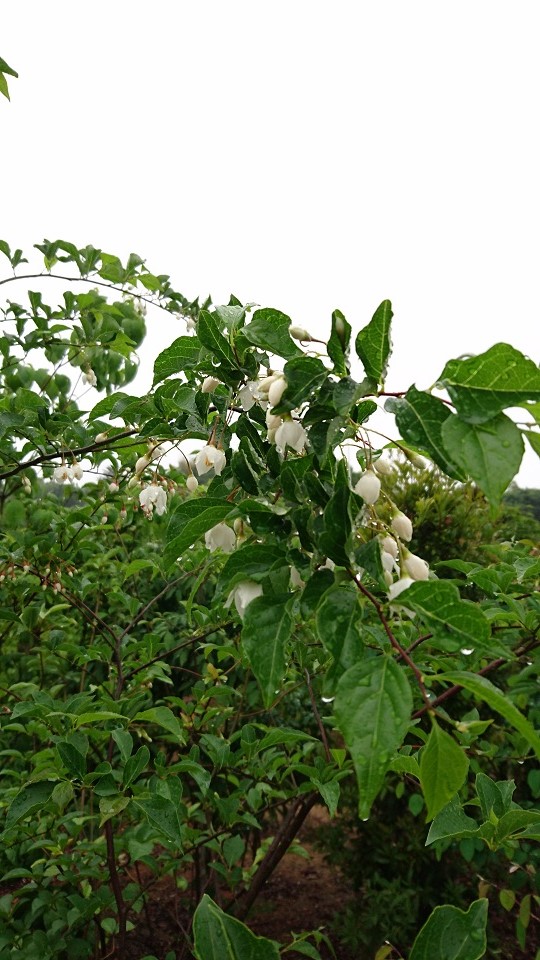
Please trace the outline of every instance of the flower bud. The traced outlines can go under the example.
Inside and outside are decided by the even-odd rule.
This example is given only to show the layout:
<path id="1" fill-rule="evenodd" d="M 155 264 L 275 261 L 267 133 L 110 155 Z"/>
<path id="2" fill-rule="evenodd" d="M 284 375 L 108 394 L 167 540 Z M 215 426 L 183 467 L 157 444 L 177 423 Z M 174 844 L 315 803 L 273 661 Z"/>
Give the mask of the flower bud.
<path id="1" fill-rule="evenodd" d="M 276 430 L 283 422 L 282 418 L 277 415 L 272 414 L 269 409 L 266 413 L 266 423 L 268 430 Z"/>
<path id="2" fill-rule="evenodd" d="M 376 472 L 381 476 L 391 476 L 394 472 L 394 468 L 391 462 L 384 458 L 379 458 L 373 465 Z"/>
<path id="3" fill-rule="evenodd" d="M 312 337 L 310 333 L 304 328 L 292 324 L 289 328 L 289 335 L 293 338 L 299 341 L 312 341 Z"/>
<path id="4" fill-rule="evenodd" d="M 106 441 L 108 438 L 108 433 L 106 432 L 102 432 L 97 435 L 95 439 L 95 442 L 100 443 Z"/>
<path id="5" fill-rule="evenodd" d="M 381 488 L 381 483 L 379 479 L 371 469 L 368 468 L 356 484 L 353 491 L 360 496 L 369 505 L 375 504 L 379 497 Z"/>
<path id="6" fill-rule="evenodd" d="M 422 558 L 408 551 L 402 551 L 402 568 L 405 573 L 414 580 L 427 580 L 429 577 L 429 567 L 426 561 Z"/>
<path id="7" fill-rule="evenodd" d="M 212 393 L 220 385 L 221 381 L 215 377 L 209 376 L 205 378 L 201 387 L 201 393 Z"/>
<path id="8" fill-rule="evenodd" d="M 145 454 L 136 461 L 135 469 L 135 473 L 138 475 L 144 472 L 144 471 L 148 466 L 151 461 L 151 458 Z"/>
<path id="9" fill-rule="evenodd" d="M 393 517 L 391 523 L 391 528 L 397 535 L 401 539 L 408 542 L 412 539 L 413 531 L 413 527 L 409 518 L 403 513 L 398 511 Z"/>
<path id="10" fill-rule="evenodd" d="M 390 536 L 385 536 L 381 542 L 381 547 L 382 551 L 387 553 L 391 555 L 394 559 L 397 559 L 398 553 L 398 549 L 396 541 Z"/>
<path id="11" fill-rule="evenodd" d="M 282 396 L 285 391 L 287 386 L 287 382 L 284 376 L 282 375 L 277 378 L 274 381 L 270 386 L 268 393 L 268 399 L 271 406 L 274 407 L 280 403 Z"/>
<path id="12" fill-rule="evenodd" d="M 186 480 L 186 486 L 189 492 L 193 492 L 199 487 L 198 481 L 194 475 L 189 475 Z"/>
<path id="13" fill-rule="evenodd" d="M 117 482 L 112 480 L 109 484 L 109 490 L 111 493 L 115 493 L 119 491 L 119 486 Z"/>

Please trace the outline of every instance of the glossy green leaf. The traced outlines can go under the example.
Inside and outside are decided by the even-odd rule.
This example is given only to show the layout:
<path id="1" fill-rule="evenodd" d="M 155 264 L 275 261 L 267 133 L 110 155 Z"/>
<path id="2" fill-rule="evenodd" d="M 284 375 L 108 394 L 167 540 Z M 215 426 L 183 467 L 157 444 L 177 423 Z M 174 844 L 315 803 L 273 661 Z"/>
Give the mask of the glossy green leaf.
<path id="1" fill-rule="evenodd" d="M 363 364 L 367 377 L 372 379 L 378 384 L 383 382 L 386 376 L 387 366 L 391 351 L 391 341 L 390 334 L 391 322 L 393 314 L 390 300 L 384 300 L 377 309 L 369 324 L 358 333 L 355 344 L 357 353 Z"/>
<path id="2" fill-rule="evenodd" d="M 72 744 L 66 741 L 58 741 L 56 745 L 57 751 L 62 763 L 66 768 L 69 774 L 83 780 L 86 773 L 86 759 L 82 753 Z"/>
<path id="3" fill-rule="evenodd" d="M 324 527 L 319 537 L 319 545 L 322 552 L 329 558 L 339 565 L 348 566 L 350 562 L 349 554 L 352 525 L 349 506 L 351 497 L 350 488 L 344 484 L 337 487 L 323 512 Z"/>
<path id="4" fill-rule="evenodd" d="M 356 587 L 342 586 L 328 591 L 317 608 L 316 621 L 318 635 L 327 651 L 332 655 L 334 662 L 327 672 L 324 683 L 324 693 L 328 696 L 333 694 L 337 682 L 342 674 L 362 659 L 364 648 L 359 629 L 361 614 Z"/>
<path id="5" fill-rule="evenodd" d="M 200 341 L 206 348 L 210 350 L 215 357 L 233 367 L 238 365 L 236 356 L 229 342 L 224 336 L 216 319 L 215 315 L 204 309 L 200 311 L 197 327 L 197 336 Z"/>
<path id="6" fill-rule="evenodd" d="M 144 722 L 157 725 L 168 731 L 182 743 L 185 741 L 185 736 L 179 721 L 170 708 L 163 706 L 158 706 L 137 713 L 134 719 L 138 722 Z"/>
<path id="7" fill-rule="evenodd" d="M 148 820 L 157 830 L 164 839 L 172 842 L 179 848 L 182 844 L 182 830 L 179 818 L 178 808 L 171 799 L 161 796 L 154 796 L 149 798 L 143 798 L 139 797 L 133 802 L 134 806 L 140 809 Z"/>
<path id="8" fill-rule="evenodd" d="M 275 409 L 284 412 L 296 409 L 315 395 L 328 376 L 328 372 L 324 364 L 319 358 L 308 356 L 302 356 L 288 360 L 284 367 L 284 374 L 287 382 L 287 386 L 282 398 Z"/>
<path id="9" fill-rule="evenodd" d="M 488 911 L 488 899 L 482 898 L 472 903 L 466 912 L 449 905 L 439 906 L 435 908 L 414 941 L 409 960 L 480 960 L 486 953 L 486 927 Z"/>
<path id="10" fill-rule="evenodd" d="M 8 829 L 18 822 L 39 811 L 48 801 L 52 794 L 55 784 L 49 781 L 38 781 L 40 782 L 31 783 L 23 787 L 11 802 L 7 814 L 5 822 L 5 828 Z"/>
<path id="11" fill-rule="evenodd" d="M 201 342 L 195 336 L 181 336 L 159 354 L 154 363 L 154 386 L 169 376 L 185 370 L 191 369 L 198 364 L 201 354 Z"/>
<path id="12" fill-rule="evenodd" d="M 424 452 L 449 476 L 455 479 L 464 479 L 464 472 L 458 467 L 449 453 L 443 440 L 442 427 L 451 415 L 450 409 L 443 401 L 428 393 L 418 390 L 412 385 L 404 397 L 394 400 L 390 408 L 395 414 L 397 426 L 403 439 Z"/>
<path id="13" fill-rule="evenodd" d="M 460 418 L 471 423 L 480 423 L 490 420 L 507 407 L 514 406 L 526 400 L 540 400 L 540 370 L 533 361 L 508 344 L 498 343 L 482 354 L 465 359 L 453 359 L 446 364 L 439 381 L 447 390 L 455 405 Z"/>
<path id="14" fill-rule="evenodd" d="M 196 960 L 280 960 L 279 946 L 276 942 L 255 935 L 241 922 L 223 911 L 205 893 L 194 914 L 193 925 L 195 952 Z"/>
<path id="15" fill-rule="evenodd" d="M 126 788 L 130 786 L 148 766 L 150 758 L 150 751 L 146 745 L 142 745 L 136 753 L 128 759 L 125 765 L 123 775 L 123 783 Z"/>
<path id="16" fill-rule="evenodd" d="M 422 750 L 420 762 L 420 780 L 427 808 L 427 819 L 432 820 L 446 805 L 462 786 L 466 778 L 469 764 L 465 752 L 449 734 L 442 730 L 434 718 L 431 731 L 426 745 Z"/>
<path id="17" fill-rule="evenodd" d="M 442 425 L 442 436 L 445 447 L 464 475 L 473 479 L 482 490 L 491 503 L 498 504 L 511 481 L 519 469 L 524 451 L 524 446 L 521 432 L 510 419 L 501 413 L 492 420 L 479 424 L 465 422 L 452 414 Z"/>
<path id="18" fill-rule="evenodd" d="M 265 706 L 269 707 L 281 689 L 286 667 L 285 646 L 291 634 L 292 628 L 292 619 L 288 607 L 290 596 L 281 599 L 273 596 L 260 596 L 248 604 L 244 617 L 244 623 L 241 638 L 243 647 L 248 657 L 254 674 L 260 686 Z"/>
<path id="19" fill-rule="evenodd" d="M 452 583 L 443 580 L 415 582 L 399 596 L 398 601 L 418 612 L 434 632 L 453 635 L 462 645 L 483 650 L 489 644 L 490 634 L 489 622 L 482 611 L 474 603 L 461 599 L 458 588 Z"/>
<path id="20" fill-rule="evenodd" d="M 334 707 L 336 721 L 351 754 L 359 786 L 359 814 L 362 819 L 367 819 L 374 801 L 383 783 L 385 774 L 396 751 L 400 747 L 407 732 L 413 703 L 411 690 L 404 671 L 393 659 L 385 656 L 378 656 L 356 664 L 343 675 L 338 684 Z"/>
<path id="21" fill-rule="evenodd" d="M 288 565 L 284 549 L 279 546 L 271 544 L 258 544 L 248 543 L 235 550 L 227 559 L 219 577 L 217 587 L 217 594 L 222 595 L 229 592 L 234 585 L 244 580 L 252 580 L 259 582 L 264 579 L 272 568 Z"/>
<path id="22" fill-rule="evenodd" d="M 478 831 L 478 825 L 475 820 L 465 814 L 457 794 L 435 817 L 430 827 L 426 841 L 426 846 L 441 839 L 476 836 Z"/>
<path id="23" fill-rule="evenodd" d="M 167 542 L 163 557 L 166 567 L 170 567 L 182 554 L 189 547 L 214 526 L 223 521 L 234 509 L 231 503 L 210 497 L 205 497 L 195 500 L 190 500 L 181 504 L 172 515 L 168 525 L 166 536 Z"/>
<path id="24" fill-rule="evenodd" d="M 487 678 L 463 671 L 451 671 L 438 675 L 437 679 L 446 681 L 463 687 L 485 702 L 506 719 L 525 739 L 540 759 L 540 738 L 533 726 L 504 694 Z"/>
<path id="25" fill-rule="evenodd" d="M 527 430 L 522 433 L 527 439 L 531 447 L 536 454 L 540 457 L 540 433 L 536 431 Z"/>
<path id="26" fill-rule="evenodd" d="M 291 337 L 288 331 L 292 320 L 286 315 L 277 310 L 270 308 L 255 310 L 251 323 L 242 328 L 242 333 L 252 344 L 280 357 L 289 358 L 303 353 Z"/>

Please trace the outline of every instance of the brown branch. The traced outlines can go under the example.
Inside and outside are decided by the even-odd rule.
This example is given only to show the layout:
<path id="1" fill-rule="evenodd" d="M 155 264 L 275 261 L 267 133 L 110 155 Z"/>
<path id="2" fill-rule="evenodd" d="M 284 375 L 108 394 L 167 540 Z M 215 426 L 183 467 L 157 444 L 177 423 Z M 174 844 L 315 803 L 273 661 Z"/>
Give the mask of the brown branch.
<path id="1" fill-rule="evenodd" d="M 183 648 L 192 644 L 233 623 L 233 621 L 229 620 L 215 626 L 201 633 L 187 639 L 181 642 L 168 650 L 162 652 L 150 660 L 132 670 L 124 676 L 124 682 L 127 682 L 132 677 L 153 664 L 169 656 Z"/>
<path id="2" fill-rule="evenodd" d="M 36 466 L 42 463 L 55 460 L 62 456 L 77 456 L 98 450 L 106 449 L 113 446 L 117 440 L 132 436 L 140 431 L 135 427 L 134 429 L 123 431 L 112 438 L 108 439 L 79 448 L 60 450 L 51 454 L 44 454 L 27 461 L 21 462 L 13 469 L 4 473 L 0 474 L 0 481 L 8 478 L 30 467 Z"/>
<path id="3" fill-rule="evenodd" d="M 114 842 L 112 826 L 112 822 L 109 818 L 105 824 L 104 830 L 106 839 L 107 861 L 111 881 L 111 885 L 116 902 L 118 917 L 118 941 L 116 954 L 117 960 L 125 960 L 126 921 L 128 909 L 124 900 L 117 867 L 114 846 Z"/>
<path id="4" fill-rule="evenodd" d="M 328 763 L 331 763 L 331 756 L 328 741 L 319 711 L 315 700 L 309 672 L 306 667 L 305 671 L 307 687 L 313 711 L 321 736 L 324 748 L 326 759 Z"/>

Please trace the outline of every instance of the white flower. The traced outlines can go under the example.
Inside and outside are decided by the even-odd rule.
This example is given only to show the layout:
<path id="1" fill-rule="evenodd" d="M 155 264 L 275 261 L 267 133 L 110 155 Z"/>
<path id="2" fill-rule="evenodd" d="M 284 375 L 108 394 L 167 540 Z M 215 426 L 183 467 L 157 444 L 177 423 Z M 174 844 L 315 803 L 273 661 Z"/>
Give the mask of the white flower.
<path id="1" fill-rule="evenodd" d="M 388 592 L 388 596 L 391 601 L 396 599 L 399 595 L 410 587 L 415 581 L 410 577 L 406 576 L 399 579 L 390 586 Z"/>
<path id="2" fill-rule="evenodd" d="M 310 333 L 304 328 L 292 324 L 289 328 L 289 335 L 293 338 L 300 341 L 310 341 L 313 339 Z"/>
<path id="3" fill-rule="evenodd" d="M 397 512 L 393 517 L 391 523 L 391 528 L 402 540 L 409 541 L 412 539 L 413 529 L 411 521 L 406 515 L 401 512 Z"/>
<path id="4" fill-rule="evenodd" d="M 257 393 L 259 398 L 267 399 L 269 390 L 271 386 L 282 374 L 272 374 L 259 380 L 257 384 Z"/>
<path id="5" fill-rule="evenodd" d="M 426 561 L 420 557 L 407 551 L 402 551 L 402 567 L 405 573 L 414 580 L 427 580 L 429 577 L 429 567 Z"/>
<path id="6" fill-rule="evenodd" d="M 268 399 L 271 407 L 275 407 L 280 403 L 282 396 L 285 391 L 287 386 L 287 382 L 284 376 L 280 375 L 274 379 L 274 381 L 270 386 L 268 393 Z"/>
<path id="7" fill-rule="evenodd" d="M 201 388 L 201 393 L 211 393 L 221 384 L 221 380 L 211 376 L 207 376 L 203 382 Z"/>
<path id="8" fill-rule="evenodd" d="M 306 431 L 298 421 L 288 420 L 282 423 L 276 430 L 275 435 L 275 444 L 280 453 L 284 454 L 287 446 L 291 447 L 299 454 L 304 447 L 307 439 Z"/>
<path id="9" fill-rule="evenodd" d="M 372 505 L 378 500 L 381 488 L 381 483 L 379 479 L 371 469 L 368 469 L 362 476 L 356 484 L 354 488 L 354 492 L 361 496 L 365 503 Z"/>
<path id="10" fill-rule="evenodd" d="M 186 328 L 188 334 L 192 333 L 196 333 L 197 327 L 195 319 L 191 317 L 185 318 Z"/>
<path id="11" fill-rule="evenodd" d="M 70 471 L 68 467 L 64 464 L 56 467 L 53 473 L 53 477 L 54 481 L 58 483 L 62 483 L 70 479 Z"/>
<path id="12" fill-rule="evenodd" d="M 257 384 L 253 381 L 247 381 L 249 382 L 238 390 L 238 398 L 242 409 L 246 412 L 250 410 L 255 404 L 257 392 Z"/>
<path id="13" fill-rule="evenodd" d="M 390 553 L 383 551 L 381 553 L 381 559 L 383 570 L 390 572 L 392 572 L 395 564 L 395 560 Z"/>
<path id="14" fill-rule="evenodd" d="M 279 426 L 283 423 L 283 419 L 276 415 L 272 414 L 269 409 L 266 413 L 266 423 L 268 430 L 277 430 Z"/>
<path id="15" fill-rule="evenodd" d="M 82 468 L 79 463 L 74 463 L 68 470 L 68 474 L 70 479 L 81 480 L 83 477 L 83 472 Z"/>
<path id="16" fill-rule="evenodd" d="M 162 487 L 155 484 L 151 484 L 143 489 L 139 494 L 139 501 L 142 508 L 147 516 L 151 516 L 154 509 L 159 517 L 166 512 L 167 506 L 167 495 L 165 491 Z"/>
<path id="17" fill-rule="evenodd" d="M 166 449 L 164 444 L 158 444 L 152 448 L 147 455 L 152 461 L 157 459 L 165 455 Z"/>
<path id="18" fill-rule="evenodd" d="M 394 468 L 392 463 L 388 460 L 383 458 L 379 458 L 373 465 L 375 470 L 379 475 L 384 476 L 391 476 L 394 472 Z"/>
<path id="19" fill-rule="evenodd" d="M 106 441 L 108 438 L 108 433 L 106 432 L 102 432 L 97 435 L 95 439 L 96 442 L 99 443 Z"/>
<path id="20" fill-rule="evenodd" d="M 228 607 L 234 601 L 236 609 L 240 617 L 243 619 L 246 609 L 251 602 L 263 594 L 262 586 L 252 581 L 247 580 L 239 583 L 233 588 L 226 601 L 225 606 Z"/>
<path id="21" fill-rule="evenodd" d="M 396 541 L 390 536 L 385 536 L 381 542 L 381 547 L 382 551 L 387 553 L 391 555 L 394 559 L 397 559 L 398 553 L 398 549 Z"/>
<path id="22" fill-rule="evenodd" d="M 109 490 L 111 493 L 115 493 L 119 491 L 119 486 L 117 482 L 113 481 L 109 483 Z"/>
<path id="23" fill-rule="evenodd" d="M 150 462 L 150 458 L 145 454 L 136 461 L 135 470 L 136 475 L 142 474 L 148 466 Z"/>
<path id="24" fill-rule="evenodd" d="M 87 384 L 92 387 L 95 387 L 97 384 L 97 380 L 96 376 L 94 372 L 91 368 L 88 368 L 82 376 L 82 383 Z"/>
<path id="25" fill-rule="evenodd" d="M 198 481 L 194 475 L 189 475 L 186 480 L 186 487 L 190 492 L 194 492 L 199 486 Z"/>
<path id="26" fill-rule="evenodd" d="M 213 552 L 219 549 L 226 553 L 230 553 L 235 549 L 236 543 L 236 537 L 234 531 L 224 523 L 219 523 L 206 532 L 205 537 L 205 544 L 208 550 Z"/>
<path id="27" fill-rule="evenodd" d="M 208 444 L 200 450 L 195 459 L 195 466 L 197 473 L 201 476 L 213 469 L 215 474 L 219 477 L 226 463 L 226 456 L 223 450 L 219 449 L 212 444 Z"/>

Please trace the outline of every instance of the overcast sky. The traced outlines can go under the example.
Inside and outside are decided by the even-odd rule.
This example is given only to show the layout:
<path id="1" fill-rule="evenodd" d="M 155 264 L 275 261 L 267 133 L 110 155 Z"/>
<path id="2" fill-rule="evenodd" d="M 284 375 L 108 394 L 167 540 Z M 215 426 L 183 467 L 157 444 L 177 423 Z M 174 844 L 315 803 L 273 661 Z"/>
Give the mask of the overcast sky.
<path id="1" fill-rule="evenodd" d="M 21 76 L 10 80 L 11 102 L 0 102 L 0 237 L 26 249 L 45 237 L 91 244 L 123 257 L 132 250 L 146 258 L 151 271 L 170 274 L 174 285 L 190 298 L 209 295 L 223 303 L 233 291 L 240 299 L 278 308 L 315 333 L 327 334 L 332 309 L 339 306 L 356 330 L 366 323 L 382 299 L 391 298 L 394 309 L 394 355 L 386 388 L 395 390 L 432 385 L 449 357 L 486 350 L 494 341 L 508 341 L 538 362 L 540 351 L 538 289 L 540 186 L 538 0 L 513 4 L 496 0 L 328 2 L 313 0 L 195 0 L 113 0 L 77 3 L 72 0 L 30 1 L 2 5 L 0 54 Z M 149 371 L 154 355 L 185 330 L 160 314 L 152 318 L 144 367 Z M 519 483 L 540 486 L 538 459 L 529 454 Z"/>

